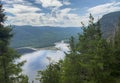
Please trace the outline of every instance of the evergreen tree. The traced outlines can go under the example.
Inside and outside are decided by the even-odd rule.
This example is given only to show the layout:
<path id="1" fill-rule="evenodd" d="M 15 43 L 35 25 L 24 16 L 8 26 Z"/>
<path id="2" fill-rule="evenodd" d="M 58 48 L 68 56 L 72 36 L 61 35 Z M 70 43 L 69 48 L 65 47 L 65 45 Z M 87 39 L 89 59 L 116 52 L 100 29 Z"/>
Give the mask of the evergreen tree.
<path id="1" fill-rule="evenodd" d="M 105 57 L 109 56 L 109 47 L 105 39 L 102 38 L 101 30 L 100 29 L 100 25 L 99 21 L 96 23 L 94 23 L 94 19 L 90 13 L 90 17 L 89 24 L 87 27 L 83 26 L 83 34 L 80 34 L 79 37 L 79 42 L 75 45 L 72 37 L 70 45 L 72 52 L 71 50 L 70 54 L 66 54 L 65 61 L 64 59 L 62 70 L 64 71 L 62 75 L 62 83 L 105 83 L 104 80 L 108 78 L 109 74 L 109 72 L 103 67 L 106 66 L 106 60 L 103 58 L 107 58 Z"/>
<path id="2" fill-rule="evenodd" d="M 118 24 L 118 25 L 116 29 L 115 35 L 113 40 L 114 41 L 109 43 L 112 45 L 112 49 L 110 50 L 114 53 L 112 53 L 112 57 L 110 66 L 111 70 L 111 77 L 113 77 L 116 81 L 116 83 L 119 83 L 120 81 L 120 18 Z"/>
<path id="3" fill-rule="evenodd" d="M 120 23 L 119 21 L 118 27 L 115 34 L 114 39 L 113 37 L 112 41 L 108 41 L 107 39 L 102 38 L 102 34 L 100 28 L 101 30 L 100 22 L 94 23 L 94 19 L 90 13 L 90 17 L 89 24 L 86 28 L 82 22 L 83 26 L 83 33 L 81 34 L 79 34 L 79 39 L 77 44 L 75 44 L 74 39 L 74 37 L 71 37 L 70 42 L 70 50 L 72 50 L 68 53 L 64 53 L 66 54 L 65 58 L 61 64 L 51 64 L 46 68 L 48 69 L 39 72 L 39 74 L 41 77 L 40 79 L 42 83 L 119 83 L 120 81 Z M 56 80 L 55 78 L 57 78 L 57 82 Z M 55 68 L 57 67 L 58 69 Z"/>
<path id="4" fill-rule="evenodd" d="M 12 79 L 12 78 L 16 78 L 17 80 L 17 77 L 21 76 L 22 68 L 21 70 L 21 66 L 25 63 L 24 62 L 20 62 L 16 63 L 16 59 L 20 58 L 20 54 L 19 56 L 13 49 L 9 47 L 10 40 L 13 35 L 12 32 L 12 28 L 9 26 L 5 26 L 4 23 L 6 19 L 6 17 L 4 13 L 4 9 L 2 8 L 3 6 L 1 2 L 0 3 L 0 83 L 14 83 Z"/>
<path id="5" fill-rule="evenodd" d="M 39 71 L 38 70 L 38 75 L 37 80 L 41 81 L 39 82 L 42 83 L 62 83 L 60 81 L 60 77 L 61 65 L 62 61 L 60 61 L 56 63 L 50 63 L 45 70 Z"/>

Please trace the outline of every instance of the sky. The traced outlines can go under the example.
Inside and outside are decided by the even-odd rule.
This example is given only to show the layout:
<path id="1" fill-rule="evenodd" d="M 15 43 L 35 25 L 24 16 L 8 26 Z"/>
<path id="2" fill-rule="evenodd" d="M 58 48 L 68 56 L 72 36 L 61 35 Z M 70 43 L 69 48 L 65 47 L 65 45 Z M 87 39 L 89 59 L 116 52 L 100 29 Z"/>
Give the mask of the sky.
<path id="1" fill-rule="evenodd" d="M 7 19 L 6 24 L 15 25 L 23 26 L 24 25 L 41 26 L 52 26 L 69 27 L 79 27 L 81 26 L 81 22 L 85 22 L 83 23 L 86 24 L 88 23 L 88 18 L 90 13 L 94 16 L 95 20 L 96 21 L 102 17 L 103 15 L 111 12 L 120 11 L 120 0 L 2 0 L 2 2 L 4 5 L 5 12 L 8 18 Z"/>

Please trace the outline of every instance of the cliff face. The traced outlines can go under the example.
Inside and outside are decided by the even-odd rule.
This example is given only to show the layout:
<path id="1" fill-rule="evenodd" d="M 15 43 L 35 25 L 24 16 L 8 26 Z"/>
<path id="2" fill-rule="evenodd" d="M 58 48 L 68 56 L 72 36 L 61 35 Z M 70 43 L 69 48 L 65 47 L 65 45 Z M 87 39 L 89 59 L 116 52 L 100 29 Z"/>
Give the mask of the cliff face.
<path id="1" fill-rule="evenodd" d="M 103 35 L 104 38 L 109 38 L 113 36 L 116 30 L 118 23 L 118 22 L 120 18 L 120 11 L 116 11 L 118 12 L 114 12 L 104 15 L 100 20 L 101 28 Z"/>

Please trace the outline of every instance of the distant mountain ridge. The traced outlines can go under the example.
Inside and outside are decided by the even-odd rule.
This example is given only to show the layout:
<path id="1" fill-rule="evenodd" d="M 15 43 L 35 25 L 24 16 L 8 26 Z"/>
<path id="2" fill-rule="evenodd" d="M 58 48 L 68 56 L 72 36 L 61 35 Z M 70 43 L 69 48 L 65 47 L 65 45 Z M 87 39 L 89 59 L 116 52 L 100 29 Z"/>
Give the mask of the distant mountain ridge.
<path id="1" fill-rule="evenodd" d="M 24 25 L 26 26 L 14 26 L 13 29 L 14 36 L 11 41 L 11 47 L 15 48 L 26 47 L 40 48 L 45 47 L 52 46 L 55 45 L 53 44 L 62 40 L 66 40 L 70 38 L 72 36 L 77 36 L 77 34 L 82 32 L 81 28 L 79 27 L 57 27 L 41 26 L 30 26 Z"/>
<path id="2" fill-rule="evenodd" d="M 23 26 L 14 26 L 13 29 L 14 36 L 11 41 L 11 47 L 15 48 L 26 47 L 40 48 L 44 47 L 53 46 L 55 42 L 58 42 L 62 40 L 67 40 L 72 36 L 77 36 L 77 33 L 82 33 L 82 29 L 79 27 L 58 27 L 42 26 L 32 26 L 27 25 Z M 114 34 L 116 30 L 117 24 L 118 26 L 118 21 L 120 17 L 120 11 L 116 11 L 118 12 L 114 12 L 104 15 L 100 20 L 101 28 L 103 35 L 104 38 L 108 38 L 114 35 Z"/>
<path id="3" fill-rule="evenodd" d="M 101 28 L 103 35 L 104 38 L 108 38 L 114 35 L 114 34 L 116 30 L 116 28 L 118 24 L 119 18 L 120 20 L 120 11 L 116 11 L 118 12 L 114 12 L 104 15 L 100 20 Z"/>

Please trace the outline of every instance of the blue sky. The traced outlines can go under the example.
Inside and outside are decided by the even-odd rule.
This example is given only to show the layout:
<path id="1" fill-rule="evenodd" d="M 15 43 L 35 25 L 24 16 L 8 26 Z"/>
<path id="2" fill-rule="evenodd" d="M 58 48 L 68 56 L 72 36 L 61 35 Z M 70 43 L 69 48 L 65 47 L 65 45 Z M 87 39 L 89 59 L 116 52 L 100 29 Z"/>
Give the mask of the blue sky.
<path id="1" fill-rule="evenodd" d="M 105 14 L 116 11 L 120 11 L 120 0 L 2 0 L 3 4 L 4 4 L 4 8 L 6 11 L 6 13 L 8 18 L 6 22 L 7 24 L 16 25 L 24 25 L 41 26 L 56 26 L 67 27 L 74 26 L 72 27 L 77 27 L 81 26 L 80 22 L 82 21 L 83 22 L 86 24 L 87 24 L 89 15 L 91 12 L 96 19 L 95 20 L 102 17 Z"/>

